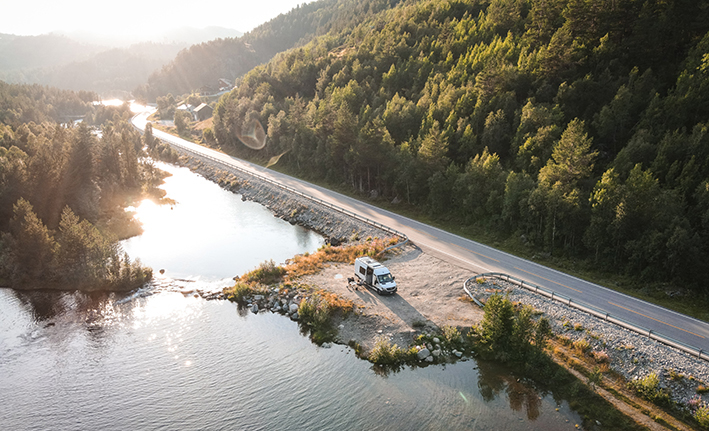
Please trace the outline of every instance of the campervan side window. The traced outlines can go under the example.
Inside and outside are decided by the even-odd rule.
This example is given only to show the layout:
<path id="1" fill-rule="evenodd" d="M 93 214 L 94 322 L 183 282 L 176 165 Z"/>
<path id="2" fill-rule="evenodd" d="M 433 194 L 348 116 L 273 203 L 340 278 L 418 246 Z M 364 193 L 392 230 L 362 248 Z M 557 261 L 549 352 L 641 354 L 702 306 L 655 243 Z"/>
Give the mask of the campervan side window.
<path id="1" fill-rule="evenodd" d="M 359 270 L 360 273 L 364 275 L 366 274 L 365 269 L 364 267 L 360 267 Z"/>

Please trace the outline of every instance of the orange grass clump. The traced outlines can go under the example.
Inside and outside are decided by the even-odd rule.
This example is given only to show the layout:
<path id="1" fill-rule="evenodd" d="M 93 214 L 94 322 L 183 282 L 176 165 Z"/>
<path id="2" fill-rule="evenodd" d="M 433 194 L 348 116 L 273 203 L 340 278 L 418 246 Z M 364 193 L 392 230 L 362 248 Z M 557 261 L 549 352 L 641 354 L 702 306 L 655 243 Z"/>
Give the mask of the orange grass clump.
<path id="1" fill-rule="evenodd" d="M 295 256 L 286 267 L 286 277 L 291 280 L 307 275 L 314 274 L 321 270 L 326 262 L 336 262 L 353 264 L 356 258 L 362 256 L 369 256 L 374 257 L 387 247 L 396 244 L 399 240 L 396 238 L 375 238 L 370 241 L 363 243 L 351 245 L 335 246 L 325 245 L 314 253 Z"/>

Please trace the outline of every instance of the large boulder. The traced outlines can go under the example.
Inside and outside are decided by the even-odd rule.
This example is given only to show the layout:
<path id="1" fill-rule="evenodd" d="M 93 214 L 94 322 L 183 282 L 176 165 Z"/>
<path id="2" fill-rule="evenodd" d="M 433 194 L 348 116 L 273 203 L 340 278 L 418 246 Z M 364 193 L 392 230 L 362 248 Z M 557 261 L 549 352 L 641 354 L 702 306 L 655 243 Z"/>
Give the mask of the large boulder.
<path id="1" fill-rule="evenodd" d="M 289 311 L 290 313 L 294 313 L 298 311 L 299 308 L 297 304 L 293 303 L 291 303 L 289 307 Z"/>
<path id="2" fill-rule="evenodd" d="M 430 350 L 426 348 L 422 348 L 417 354 L 418 359 L 420 360 L 424 360 L 430 356 Z"/>

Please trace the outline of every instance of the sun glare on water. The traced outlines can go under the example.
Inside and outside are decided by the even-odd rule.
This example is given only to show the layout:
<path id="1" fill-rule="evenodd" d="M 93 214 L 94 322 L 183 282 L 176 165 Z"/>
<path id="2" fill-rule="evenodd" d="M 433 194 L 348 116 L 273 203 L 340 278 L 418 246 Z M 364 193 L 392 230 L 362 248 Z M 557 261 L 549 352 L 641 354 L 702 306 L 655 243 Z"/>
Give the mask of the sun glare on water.
<path id="1" fill-rule="evenodd" d="M 143 199 L 138 206 L 130 209 L 130 210 L 135 212 L 134 217 L 141 222 L 145 229 L 160 222 L 165 219 L 162 214 L 164 210 L 162 206 L 157 204 L 150 199 Z"/>

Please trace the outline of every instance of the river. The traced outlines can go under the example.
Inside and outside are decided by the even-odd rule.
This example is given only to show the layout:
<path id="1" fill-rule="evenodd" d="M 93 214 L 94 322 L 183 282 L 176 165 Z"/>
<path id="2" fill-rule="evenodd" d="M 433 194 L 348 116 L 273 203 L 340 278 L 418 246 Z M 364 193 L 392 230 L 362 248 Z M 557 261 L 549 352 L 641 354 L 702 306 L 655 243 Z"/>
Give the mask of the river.
<path id="1" fill-rule="evenodd" d="M 150 287 L 127 294 L 64 292 L 22 292 L 0 288 L 0 430 L 151 429 L 347 430 L 351 429 L 462 430 L 571 430 L 581 419 L 565 403 L 495 364 L 471 360 L 383 374 L 342 346 L 319 348 L 301 334 L 296 323 L 280 315 L 244 312 L 228 301 L 210 301 L 185 293 L 193 286 L 216 289 L 228 284 L 230 279 L 269 258 L 281 262 L 295 254 L 317 249 L 322 243 L 320 236 L 274 218 L 267 210 L 227 192 L 184 168 L 164 167 L 172 172 L 164 187 L 177 204 L 157 206 L 147 201 L 135 210 L 146 228 L 143 236 L 122 243 L 130 255 L 155 268 L 156 280 Z"/>

